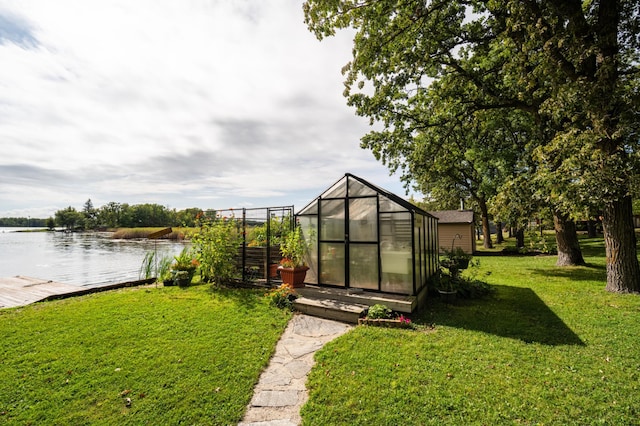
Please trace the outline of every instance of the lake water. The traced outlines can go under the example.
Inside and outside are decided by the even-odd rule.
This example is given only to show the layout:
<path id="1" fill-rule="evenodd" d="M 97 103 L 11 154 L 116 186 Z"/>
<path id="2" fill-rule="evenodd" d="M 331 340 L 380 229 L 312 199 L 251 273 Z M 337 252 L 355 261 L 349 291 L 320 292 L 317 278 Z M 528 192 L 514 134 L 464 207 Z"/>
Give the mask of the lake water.
<path id="1" fill-rule="evenodd" d="M 130 281 L 139 279 L 139 272 L 146 253 L 155 250 L 159 257 L 166 255 L 172 256 L 179 253 L 185 247 L 185 243 L 163 240 L 118 240 L 110 238 L 111 233 L 20 232 L 14 232 L 25 228 L 0 228 L 0 278 L 19 275 L 81 286 L 89 286 Z"/>

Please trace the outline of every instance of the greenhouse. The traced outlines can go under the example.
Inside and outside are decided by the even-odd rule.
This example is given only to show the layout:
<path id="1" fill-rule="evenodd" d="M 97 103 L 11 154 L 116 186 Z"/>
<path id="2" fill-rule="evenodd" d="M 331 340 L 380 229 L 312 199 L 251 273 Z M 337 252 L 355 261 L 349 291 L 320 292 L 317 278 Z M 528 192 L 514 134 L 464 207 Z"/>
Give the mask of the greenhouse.
<path id="1" fill-rule="evenodd" d="M 438 248 L 437 219 L 409 202 L 354 175 L 347 174 L 300 211 L 296 215 L 309 248 L 305 260 L 309 268 L 305 281 L 309 284 L 359 290 L 417 296 L 425 289 L 427 281 L 436 272 L 438 264 Z"/>

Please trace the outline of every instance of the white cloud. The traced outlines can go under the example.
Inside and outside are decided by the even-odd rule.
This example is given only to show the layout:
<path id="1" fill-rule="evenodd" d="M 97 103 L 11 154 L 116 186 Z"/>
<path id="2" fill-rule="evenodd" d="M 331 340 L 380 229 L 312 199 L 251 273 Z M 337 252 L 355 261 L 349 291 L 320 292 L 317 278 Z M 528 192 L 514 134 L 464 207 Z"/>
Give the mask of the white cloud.
<path id="1" fill-rule="evenodd" d="M 319 43 L 304 26 L 300 0 L 142 1 L 0 1 L 0 21 L 13 23 L 0 33 L 0 140 L 4 149 L 0 164 L 0 217 L 18 215 L 47 216 L 68 205 L 79 207 L 90 197 L 97 207 L 110 201 L 135 203 L 153 202 L 174 207 L 224 208 L 241 205 L 305 204 L 348 171 L 401 194 L 401 186 L 371 154 L 359 148 L 359 139 L 367 130 L 366 122 L 345 105 L 340 68 L 350 59 L 351 35 L 347 32 Z"/>

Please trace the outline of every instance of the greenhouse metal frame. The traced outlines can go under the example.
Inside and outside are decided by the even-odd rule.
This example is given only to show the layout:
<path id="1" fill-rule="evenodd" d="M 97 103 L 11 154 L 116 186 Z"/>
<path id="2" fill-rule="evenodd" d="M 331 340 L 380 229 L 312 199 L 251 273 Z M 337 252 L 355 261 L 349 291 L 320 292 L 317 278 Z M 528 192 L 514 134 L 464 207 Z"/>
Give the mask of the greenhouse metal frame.
<path id="1" fill-rule="evenodd" d="M 345 288 L 351 291 L 369 291 L 416 296 L 426 289 L 427 282 L 438 270 L 438 241 L 437 218 L 405 200 L 354 175 L 348 173 L 295 215 L 309 248 L 305 259 L 309 269 L 305 282 L 322 286 Z"/>

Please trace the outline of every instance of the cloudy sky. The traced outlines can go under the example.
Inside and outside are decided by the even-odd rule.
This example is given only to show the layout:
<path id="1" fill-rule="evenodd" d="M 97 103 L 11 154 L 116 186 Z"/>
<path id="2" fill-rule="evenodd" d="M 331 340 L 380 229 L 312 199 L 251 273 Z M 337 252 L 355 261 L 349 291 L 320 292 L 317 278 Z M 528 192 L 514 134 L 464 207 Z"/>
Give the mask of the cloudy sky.
<path id="1" fill-rule="evenodd" d="M 350 59 L 352 34 L 344 33 L 319 43 L 303 24 L 302 0 L 82 1 L 0 0 L 0 216 L 47 217 L 69 205 L 79 210 L 89 197 L 97 208 L 111 201 L 134 204 L 155 203 L 178 209 L 190 207 L 213 208 L 278 206 L 294 204 L 299 210 L 348 171 L 402 196 L 406 194 L 397 176 L 389 176 L 388 170 L 359 145 L 360 137 L 368 131 L 368 123 L 345 104 L 340 68 Z"/>

